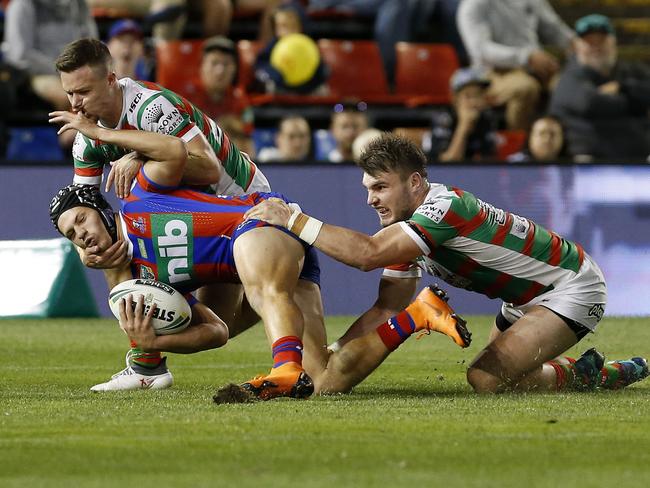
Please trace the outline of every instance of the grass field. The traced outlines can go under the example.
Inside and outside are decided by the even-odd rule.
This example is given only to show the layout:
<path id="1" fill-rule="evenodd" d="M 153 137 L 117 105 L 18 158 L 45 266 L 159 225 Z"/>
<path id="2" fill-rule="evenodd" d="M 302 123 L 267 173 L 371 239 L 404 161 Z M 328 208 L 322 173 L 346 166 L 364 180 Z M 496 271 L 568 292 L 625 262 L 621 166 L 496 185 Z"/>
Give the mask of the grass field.
<path id="1" fill-rule="evenodd" d="M 439 334 L 407 342 L 373 375 L 349 395 L 315 398 L 307 401 L 283 400 L 243 405 L 214 405 L 210 398 L 218 386 L 231 381 L 241 381 L 267 369 L 271 358 L 260 326 L 233 340 L 224 349 L 187 356 L 171 355 L 168 362 L 177 382 L 171 390 L 91 395 L 89 387 L 121 369 L 126 340 L 111 320 L 0 321 L 0 487 L 193 486 L 255 487 L 278 486 L 382 486 L 535 487 L 578 486 L 582 487 L 647 486 L 650 480 L 650 380 L 620 392 L 475 396 L 464 381 L 465 366 L 484 343 L 492 318 L 473 316 L 469 322 L 476 338 L 473 346 L 464 351 Z M 649 319 L 605 319 L 597 335 L 586 337 L 573 353 L 596 345 L 612 359 L 650 354 Z M 331 338 L 336 336 L 350 319 L 338 317 L 327 320 Z"/>

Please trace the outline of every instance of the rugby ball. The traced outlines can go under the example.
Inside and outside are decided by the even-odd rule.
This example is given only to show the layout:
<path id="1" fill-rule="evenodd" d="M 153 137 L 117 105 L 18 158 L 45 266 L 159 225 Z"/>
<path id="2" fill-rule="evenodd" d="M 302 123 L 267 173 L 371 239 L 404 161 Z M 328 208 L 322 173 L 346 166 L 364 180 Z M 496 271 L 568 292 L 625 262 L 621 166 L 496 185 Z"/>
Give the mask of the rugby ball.
<path id="1" fill-rule="evenodd" d="M 175 334 L 185 329 L 191 323 L 191 308 L 184 296 L 172 287 L 159 281 L 146 279 L 132 279 L 119 284 L 110 291 L 108 301 L 111 311 L 119 321 L 120 315 L 120 301 L 127 298 L 131 293 L 134 303 L 140 295 L 144 295 L 145 314 L 149 311 L 150 307 L 155 303 L 157 307 L 153 314 L 152 325 L 157 335 Z"/>

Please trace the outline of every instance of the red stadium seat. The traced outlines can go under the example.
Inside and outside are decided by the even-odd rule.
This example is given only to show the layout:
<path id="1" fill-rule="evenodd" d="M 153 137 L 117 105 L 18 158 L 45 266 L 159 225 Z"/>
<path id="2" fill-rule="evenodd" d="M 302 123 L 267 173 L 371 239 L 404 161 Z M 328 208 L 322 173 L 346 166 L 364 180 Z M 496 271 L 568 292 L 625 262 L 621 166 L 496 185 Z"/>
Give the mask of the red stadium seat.
<path id="1" fill-rule="evenodd" d="M 183 96 L 187 96 L 192 91 L 191 86 L 192 82 L 198 79 L 200 66 L 202 55 L 203 40 L 185 40 L 181 41 L 173 41 L 161 42 L 156 45 L 157 71 L 156 82 L 169 89 Z"/>
<path id="2" fill-rule="evenodd" d="M 507 157 L 522 150 L 527 138 L 527 132 L 523 130 L 503 130 L 497 132 L 497 156 L 498 160 L 505 161 Z"/>
<path id="3" fill-rule="evenodd" d="M 381 57 L 377 44 L 373 41 L 358 41 L 319 39 L 318 44 L 323 60 L 330 69 L 330 74 L 327 84 L 332 96 L 340 98 L 358 98 L 367 101 L 381 102 L 390 100 L 389 91 Z"/>
<path id="4" fill-rule="evenodd" d="M 427 44 L 399 42 L 396 46 L 395 94 L 405 97 L 407 105 L 438 104 L 450 104 L 450 99 L 449 81 L 452 75 L 459 67 L 458 57 L 453 47 L 447 44 Z"/>
<path id="5" fill-rule="evenodd" d="M 254 77 L 254 67 L 258 52 L 262 49 L 263 45 L 258 41 L 240 40 L 237 44 L 238 55 L 239 59 L 238 74 L 238 84 L 245 89 L 249 87 Z"/>

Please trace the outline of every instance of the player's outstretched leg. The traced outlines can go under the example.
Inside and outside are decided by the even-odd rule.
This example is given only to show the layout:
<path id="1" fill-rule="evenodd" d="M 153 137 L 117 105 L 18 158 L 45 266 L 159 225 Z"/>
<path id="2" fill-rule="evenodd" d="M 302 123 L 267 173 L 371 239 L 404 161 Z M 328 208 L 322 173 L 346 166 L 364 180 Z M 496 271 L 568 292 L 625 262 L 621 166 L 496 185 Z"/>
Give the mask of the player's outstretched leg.
<path id="1" fill-rule="evenodd" d="M 628 360 L 619 360 L 607 362 L 601 370 L 598 387 L 604 389 L 620 389 L 642 380 L 650 375 L 647 360 L 641 357 L 634 357 Z"/>
<path id="2" fill-rule="evenodd" d="M 458 345 L 464 348 L 469 346 L 471 342 L 471 334 L 466 326 L 466 321 L 456 314 L 448 304 L 448 296 L 443 290 L 434 285 L 430 285 L 423 289 L 417 296 L 414 302 L 409 305 L 406 310 L 413 319 L 415 327 L 415 331 L 434 331 L 439 332 L 448 336 Z"/>
<path id="3" fill-rule="evenodd" d="M 120 391 L 146 389 L 164 389 L 173 386 L 173 377 L 166 365 L 166 358 L 161 358 L 157 365 L 152 368 L 144 367 L 138 364 L 133 358 L 132 349 L 127 353 L 126 360 L 126 368 L 112 376 L 108 382 L 95 385 L 90 390 L 94 392 L 115 391 Z"/>

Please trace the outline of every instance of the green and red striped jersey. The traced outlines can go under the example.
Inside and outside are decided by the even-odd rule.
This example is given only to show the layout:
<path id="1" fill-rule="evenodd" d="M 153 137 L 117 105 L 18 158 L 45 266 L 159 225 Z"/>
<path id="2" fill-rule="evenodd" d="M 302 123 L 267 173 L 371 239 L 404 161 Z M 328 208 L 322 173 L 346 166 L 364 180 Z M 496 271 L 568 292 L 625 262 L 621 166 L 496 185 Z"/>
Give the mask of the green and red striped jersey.
<path id="1" fill-rule="evenodd" d="M 417 259 L 415 264 L 429 273 L 439 277 L 452 285 L 481 293 L 491 298 L 500 298 L 506 302 L 520 305 L 553 288 L 555 284 L 575 276 L 584 260 L 584 252 L 581 246 L 565 239 L 525 218 L 497 208 L 460 189 L 438 184 L 432 184 L 426 199 L 416 210 L 408 221 L 398 224 L 416 242 L 423 252 L 423 256 Z M 398 265 L 394 270 L 401 270 Z"/>
<path id="2" fill-rule="evenodd" d="M 220 194 L 235 194 L 245 192 L 252 181 L 257 168 L 247 155 L 239 150 L 217 124 L 186 99 L 154 83 L 122 78 L 119 82 L 123 95 L 123 106 L 119 123 L 114 129 L 150 131 L 178 137 L 187 142 L 202 132 L 226 171 L 214 191 Z M 99 140 L 92 140 L 79 133 L 76 137 L 73 148 L 75 171 L 74 183 L 100 185 L 104 166 L 126 154 L 128 151 L 117 146 L 105 143 Z"/>

